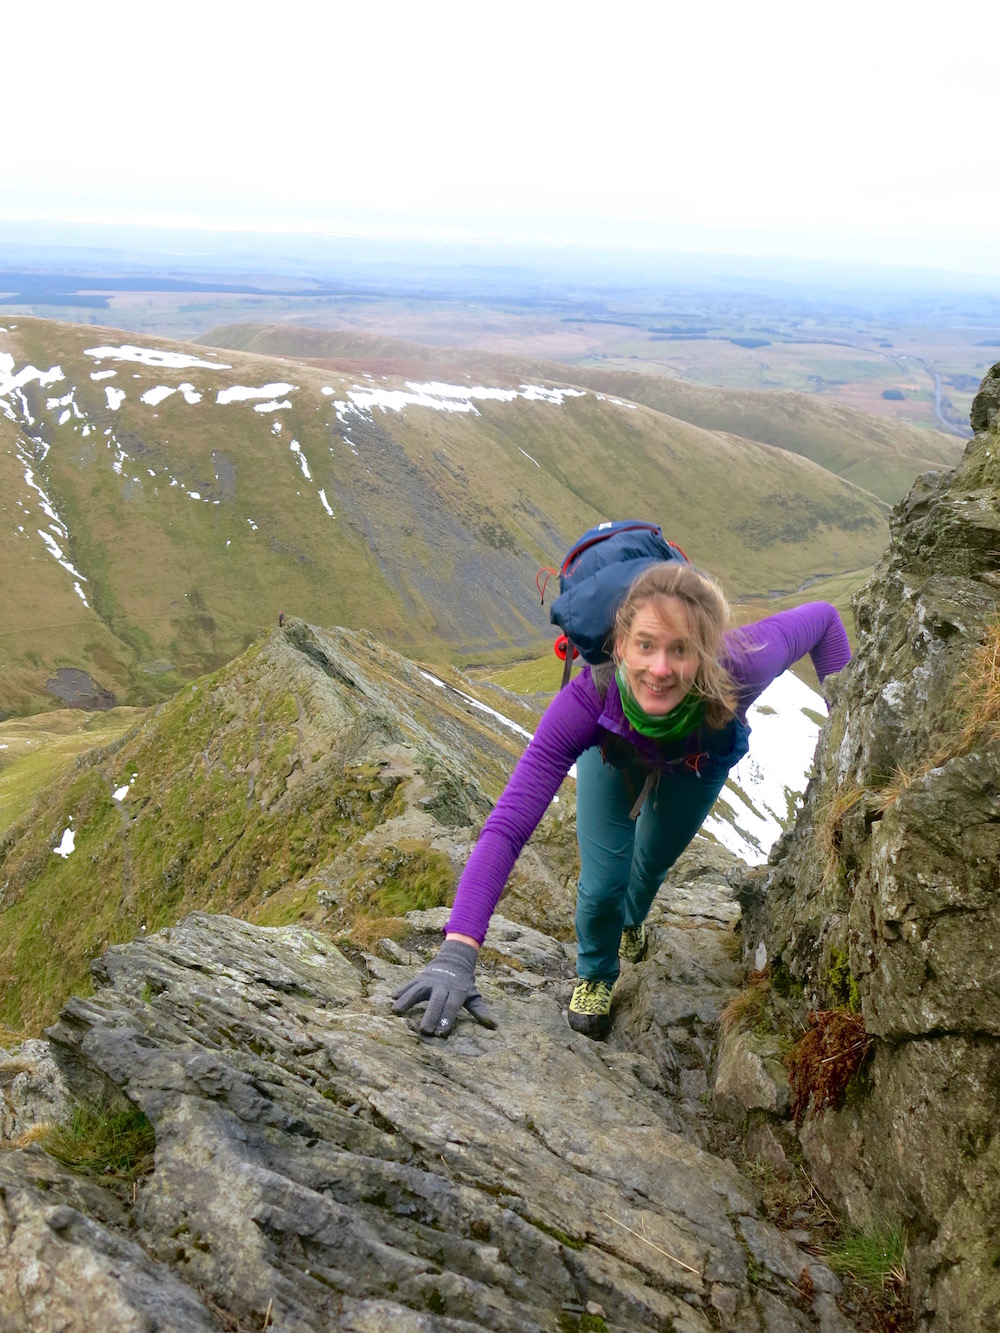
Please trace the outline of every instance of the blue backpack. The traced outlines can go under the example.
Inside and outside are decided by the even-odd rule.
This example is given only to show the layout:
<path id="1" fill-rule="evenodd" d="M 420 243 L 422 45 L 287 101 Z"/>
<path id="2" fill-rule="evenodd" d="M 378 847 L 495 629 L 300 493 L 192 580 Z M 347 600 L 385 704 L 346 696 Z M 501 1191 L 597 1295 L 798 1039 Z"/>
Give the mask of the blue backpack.
<path id="1" fill-rule="evenodd" d="M 560 570 L 551 569 L 539 572 L 536 582 L 544 602 L 545 587 L 551 575 L 558 574 L 560 593 L 550 606 L 550 620 L 563 631 L 554 645 L 555 654 L 565 662 L 561 689 L 570 677 L 573 659 L 578 655 L 593 666 L 610 660 L 609 640 L 617 610 L 633 581 L 648 566 L 661 561 L 690 561 L 680 547 L 664 538 L 661 528 L 653 523 L 631 520 L 620 520 L 600 524 L 584 533 L 567 553 Z"/>

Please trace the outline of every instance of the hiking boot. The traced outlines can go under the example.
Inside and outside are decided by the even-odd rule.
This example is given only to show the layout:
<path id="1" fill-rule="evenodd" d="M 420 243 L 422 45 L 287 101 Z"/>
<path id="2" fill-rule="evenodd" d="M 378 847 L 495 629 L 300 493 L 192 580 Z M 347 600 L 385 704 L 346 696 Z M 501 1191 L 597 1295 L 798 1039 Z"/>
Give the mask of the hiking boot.
<path id="1" fill-rule="evenodd" d="M 568 1015 L 570 1026 L 575 1030 L 593 1039 L 601 1039 L 607 1035 L 611 1025 L 610 1013 L 613 984 L 597 980 L 579 979 L 570 1000 Z"/>
<path id="2" fill-rule="evenodd" d="M 636 964 L 642 960 L 646 953 L 648 944 L 648 939 L 644 923 L 634 927 L 626 926 L 623 930 L 619 947 L 619 956 L 632 964 Z"/>

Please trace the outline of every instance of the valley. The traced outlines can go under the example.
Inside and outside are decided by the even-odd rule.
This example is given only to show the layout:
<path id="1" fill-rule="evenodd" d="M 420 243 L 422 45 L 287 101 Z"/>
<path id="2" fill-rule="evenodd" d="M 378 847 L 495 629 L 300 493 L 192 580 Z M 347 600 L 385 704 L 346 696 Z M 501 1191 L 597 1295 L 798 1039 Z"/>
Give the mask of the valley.
<path id="1" fill-rule="evenodd" d="M 742 399 L 714 400 L 701 425 L 699 403 L 662 398 L 658 380 L 589 377 L 555 364 L 395 344 L 374 349 L 370 342 L 282 326 L 217 330 L 213 346 L 138 339 L 121 332 L 24 318 L 0 327 L 2 531 L 8 594 L 0 610 L 1 710 L 22 715 L 56 705 L 59 670 L 82 670 L 111 703 L 143 706 L 168 697 L 183 683 L 230 660 L 285 611 L 317 624 L 370 629 L 398 650 L 434 661 L 481 667 L 547 651 L 552 636 L 534 584 L 538 568 L 557 563 L 576 534 L 612 514 L 652 514 L 693 559 L 717 575 L 744 617 L 835 584 L 841 605 L 884 547 L 888 509 L 910 473 L 956 458 L 961 445 L 949 437 L 843 410 L 832 423 L 809 399 L 795 399 L 775 444 Z"/>

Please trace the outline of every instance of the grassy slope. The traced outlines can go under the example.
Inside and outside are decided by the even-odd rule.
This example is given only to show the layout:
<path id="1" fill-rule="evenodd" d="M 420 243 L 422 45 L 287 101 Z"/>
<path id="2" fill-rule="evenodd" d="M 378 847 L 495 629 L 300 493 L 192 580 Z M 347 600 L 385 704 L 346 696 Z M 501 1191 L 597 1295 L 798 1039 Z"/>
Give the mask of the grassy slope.
<path id="1" fill-rule="evenodd" d="M 112 412 L 85 347 L 134 340 L 109 331 L 24 320 L 18 325 L 17 361 L 64 368 L 63 384 L 29 394 L 39 433 L 52 446 L 36 471 L 72 535 L 67 555 L 86 576 L 90 613 L 73 593 L 71 577 L 34 541 L 3 534 L 9 553 L 9 595 L 0 606 L 0 642 L 6 650 L 0 707 L 25 713 L 45 706 L 45 681 L 57 665 L 81 666 L 124 701 L 141 705 L 167 696 L 186 680 L 229 660 L 284 610 L 316 623 L 364 626 L 409 655 L 477 660 L 546 643 L 551 631 L 533 589 L 536 568 L 557 561 L 576 533 L 611 514 L 655 515 L 695 559 L 720 575 L 732 597 L 793 591 L 801 579 L 869 566 L 885 546 L 884 508 L 868 494 L 794 454 L 703 430 L 647 407 L 629 409 L 591 393 L 558 405 L 537 402 L 481 403 L 477 416 L 416 408 L 354 421 L 347 441 L 323 386 L 345 392 L 354 382 L 312 365 L 225 353 L 231 368 L 169 370 L 111 361 L 127 400 Z M 260 414 L 248 403 L 216 404 L 217 390 L 229 384 L 261 385 L 280 379 L 296 384 L 290 411 Z M 59 410 L 45 411 L 46 395 L 72 387 L 93 429 L 85 438 L 79 420 L 57 425 Z M 177 393 L 155 407 L 139 402 L 140 392 L 186 381 L 203 393 L 203 403 L 191 406 Z M 7 422 L 3 466 L 14 493 L 38 510 L 13 457 Z M 313 480 L 306 481 L 288 443 L 295 438 L 309 462 Z M 129 456 L 120 475 L 114 471 L 115 440 Z M 337 517 L 330 519 L 317 496 L 321 485 Z"/>
<path id="2" fill-rule="evenodd" d="M 644 376 L 621 372 L 605 372 L 576 368 L 573 378 L 595 389 L 621 395 L 710 430 L 729 432 L 798 453 L 892 503 L 904 496 L 918 474 L 927 469 L 956 466 L 965 443 L 939 432 L 922 430 L 889 418 L 870 416 L 834 402 L 790 391 L 732 390 L 690 384 L 663 376 Z"/>
<path id="3" fill-rule="evenodd" d="M 40 791 L 31 811 L 0 838 L 0 1025 L 13 1032 L 38 1032 L 68 994 L 86 990 L 89 961 L 109 945 L 164 926 L 193 910 L 226 911 L 267 925 L 316 919 L 319 889 L 334 886 L 348 896 L 339 923 L 443 903 L 455 885 L 450 860 L 419 835 L 370 847 L 364 836 L 404 811 L 405 765 L 393 743 L 406 739 L 425 775 L 416 779 L 420 811 L 452 805 L 462 813 L 444 823 L 467 824 L 486 813 L 484 790 L 496 798 L 522 747 L 517 739 L 421 676 L 420 671 L 365 635 L 315 637 L 299 621 L 253 645 L 228 667 L 187 686 L 163 707 L 148 711 L 127 735 L 71 764 L 65 754 L 53 756 L 63 774 Z M 76 831 L 76 849 L 66 860 L 52 854 L 67 825 Z M 338 663 L 333 683 L 315 665 L 317 651 Z M 114 789 L 131 782 L 125 801 L 113 800 Z M 530 726 L 530 712 L 506 708 Z"/>
<path id="4" fill-rule="evenodd" d="M 40 792 L 63 776 L 77 760 L 97 746 L 107 745 L 120 737 L 135 724 L 142 711 L 134 708 L 118 708 L 105 712 L 85 712 L 73 709 L 56 710 L 31 717 L 8 719 L 0 723 L 0 837 L 28 814 Z"/>
<path id="5" fill-rule="evenodd" d="M 411 375 L 482 371 L 489 366 L 515 380 L 523 376 L 566 377 L 573 383 L 634 401 L 705 429 L 729 433 L 798 453 L 891 503 L 904 496 L 918 473 L 931 468 L 956 466 L 964 447 L 963 442 L 940 432 L 924 430 L 888 417 L 875 417 L 814 394 L 703 386 L 661 375 L 540 363 L 512 357 L 491 357 L 481 352 L 430 347 L 380 339 L 370 335 L 279 326 L 235 325 L 214 330 L 201 340 L 221 347 L 246 348 L 277 355 L 324 359 L 337 364 L 367 361 Z"/>

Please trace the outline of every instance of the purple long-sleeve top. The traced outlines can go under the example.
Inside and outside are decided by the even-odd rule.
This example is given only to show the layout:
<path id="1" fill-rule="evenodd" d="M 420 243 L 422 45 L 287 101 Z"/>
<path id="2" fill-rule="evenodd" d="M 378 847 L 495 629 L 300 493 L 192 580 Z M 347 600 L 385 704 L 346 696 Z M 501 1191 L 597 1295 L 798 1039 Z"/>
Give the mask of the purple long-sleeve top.
<path id="1" fill-rule="evenodd" d="M 585 750 L 600 743 L 609 734 L 621 736 L 635 748 L 638 760 L 656 764 L 659 753 L 657 743 L 636 732 L 625 718 L 614 679 L 602 699 L 588 666 L 557 694 L 540 720 L 534 736 L 518 762 L 501 798 L 488 818 L 461 877 L 446 931 L 470 936 L 481 943 L 514 863 L 571 767 Z M 737 718 L 744 723 L 747 709 L 775 678 L 808 652 L 820 680 L 842 668 L 851 659 L 847 635 L 836 607 L 816 601 L 727 633 L 724 661 L 738 686 Z"/>

